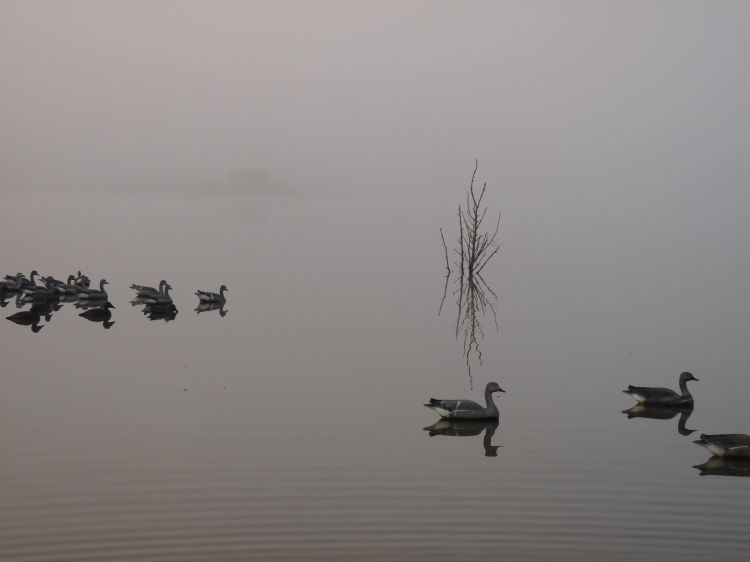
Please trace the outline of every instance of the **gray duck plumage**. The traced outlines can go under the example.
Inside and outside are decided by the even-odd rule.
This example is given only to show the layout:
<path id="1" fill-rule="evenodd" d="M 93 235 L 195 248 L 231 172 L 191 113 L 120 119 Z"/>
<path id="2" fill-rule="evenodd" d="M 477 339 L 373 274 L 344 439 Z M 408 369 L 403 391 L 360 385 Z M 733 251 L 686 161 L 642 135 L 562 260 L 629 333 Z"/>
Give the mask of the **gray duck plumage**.
<path id="1" fill-rule="evenodd" d="M 157 295 L 163 295 L 163 289 L 167 284 L 166 280 L 162 279 L 159 283 L 158 288 L 136 284 L 131 284 L 130 288 L 136 291 L 137 296 L 141 297 Z"/>
<path id="2" fill-rule="evenodd" d="M 639 403 L 649 405 L 674 406 L 680 406 L 693 404 L 693 398 L 687 387 L 687 381 L 699 381 L 689 372 L 684 372 L 680 374 L 679 381 L 681 395 L 670 389 L 658 387 L 639 387 L 631 385 L 623 392 L 635 398 Z"/>
<path id="3" fill-rule="evenodd" d="M 476 419 L 499 418 L 499 411 L 493 400 L 492 394 L 495 392 L 506 392 L 495 382 L 490 382 L 486 385 L 485 392 L 486 407 L 471 400 L 447 400 L 430 398 L 429 403 L 423 405 L 434 411 L 442 418 L 457 419 Z"/>
<path id="4" fill-rule="evenodd" d="M 198 290 L 195 293 L 201 302 L 212 302 L 216 303 L 225 302 L 224 292 L 229 290 L 225 285 L 221 285 L 219 293 L 216 293 Z"/>
<path id="5" fill-rule="evenodd" d="M 99 289 L 91 289 L 79 288 L 78 295 L 79 299 L 102 300 L 108 300 L 108 295 L 103 286 L 110 283 L 105 279 L 100 279 Z"/>
<path id="6" fill-rule="evenodd" d="M 718 434 L 713 435 L 701 434 L 700 439 L 693 442 L 704 447 L 715 456 L 724 457 L 750 457 L 750 435 L 742 434 Z"/>
<path id="7" fill-rule="evenodd" d="M 163 291 L 159 293 L 153 294 L 149 294 L 139 297 L 141 303 L 153 305 L 169 305 L 174 302 L 169 294 L 169 290 L 173 288 L 167 282 L 163 287 Z"/>

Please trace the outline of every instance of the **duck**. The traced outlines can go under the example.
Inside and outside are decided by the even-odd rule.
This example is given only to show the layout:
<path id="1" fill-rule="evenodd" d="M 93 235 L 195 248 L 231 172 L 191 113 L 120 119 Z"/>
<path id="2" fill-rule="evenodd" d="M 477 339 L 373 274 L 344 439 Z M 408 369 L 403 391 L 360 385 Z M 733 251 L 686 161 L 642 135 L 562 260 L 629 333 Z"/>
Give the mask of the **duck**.
<path id="1" fill-rule="evenodd" d="M 169 305 L 173 303 L 172 299 L 169 295 L 169 290 L 173 288 L 167 282 L 163 287 L 163 292 L 153 293 L 138 297 L 142 304 L 161 305 Z"/>
<path id="2" fill-rule="evenodd" d="M 693 398 L 686 386 L 688 381 L 700 381 L 689 372 L 680 373 L 679 384 L 681 395 L 670 389 L 655 387 L 637 387 L 631 385 L 623 392 L 634 397 L 639 403 L 647 405 L 676 406 L 683 406 L 693 404 Z"/>
<path id="3" fill-rule="evenodd" d="M 136 284 L 131 284 L 130 288 L 136 291 L 136 295 L 139 297 L 163 294 L 163 288 L 167 284 L 166 280 L 161 279 L 159 283 L 158 289 L 153 287 Z"/>
<path id="4" fill-rule="evenodd" d="M 229 289 L 225 285 L 221 285 L 219 292 L 220 293 L 216 293 L 198 290 L 195 293 L 201 302 L 225 302 L 224 292 Z"/>
<path id="5" fill-rule="evenodd" d="M 447 400 L 430 398 L 429 403 L 423 405 L 434 411 L 442 418 L 457 419 L 478 419 L 499 418 L 499 411 L 493 400 L 492 394 L 495 392 L 506 392 L 495 382 L 490 382 L 486 385 L 485 392 L 486 408 L 471 400 Z"/>
<path id="6" fill-rule="evenodd" d="M 28 281 L 23 274 L 19 272 L 15 275 L 6 275 L 3 281 L 0 281 L 0 289 L 13 292 L 20 291 L 22 290 L 26 282 Z"/>
<path id="7" fill-rule="evenodd" d="M 719 434 L 713 435 L 701 434 L 700 439 L 693 442 L 704 447 L 715 456 L 722 457 L 750 457 L 750 435 L 742 434 Z"/>
<path id="8" fill-rule="evenodd" d="M 99 290 L 93 289 L 80 287 L 78 291 L 78 295 L 79 299 L 102 300 L 108 300 L 108 295 L 103 286 L 110 283 L 105 279 L 100 279 Z"/>
<path id="9" fill-rule="evenodd" d="M 23 283 L 22 292 L 25 294 L 30 295 L 39 290 L 45 290 L 48 288 L 36 284 L 35 277 L 39 275 L 38 271 L 33 269 L 26 283 Z"/>

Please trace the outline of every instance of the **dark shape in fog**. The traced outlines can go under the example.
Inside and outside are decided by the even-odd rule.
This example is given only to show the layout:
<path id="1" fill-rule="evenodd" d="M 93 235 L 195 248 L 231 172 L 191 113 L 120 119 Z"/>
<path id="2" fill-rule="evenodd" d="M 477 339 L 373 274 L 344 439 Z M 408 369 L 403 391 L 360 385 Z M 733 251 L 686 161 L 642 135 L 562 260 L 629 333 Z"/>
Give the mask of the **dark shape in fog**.
<path id="1" fill-rule="evenodd" d="M 223 317 L 228 313 L 224 309 L 225 302 L 219 302 L 221 303 L 213 302 L 200 302 L 195 310 L 198 314 L 209 311 L 218 310 L 221 317 Z"/>
<path id="2" fill-rule="evenodd" d="M 108 300 L 104 304 L 88 309 L 78 315 L 92 322 L 102 323 L 102 324 L 105 329 L 109 329 L 115 322 L 111 321 L 111 309 L 115 308 Z"/>
<path id="3" fill-rule="evenodd" d="M 482 406 L 475 401 L 463 399 L 459 400 L 451 399 L 438 399 L 430 398 L 429 403 L 423 405 L 432 410 L 443 418 L 466 419 L 476 419 L 499 418 L 499 412 L 492 395 L 495 392 L 506 392 L 495 382 L 490 382 L 486 385 L 485 392 L 485 396 L 486 406 Z"/>
<path id="4" fill-rule="evenodd" d="M 693 406 L 672 407 L 662 406 L 650 406 L 638 404 L 621 412 L 627 415 L 628 419 L 637 418 L 659 419 L 666 420 L 671 419 L 680 414 L 677 426 L 678 432 L 682 435 L 689 435 L 696 431 L 696 430 L 686 428 L 686 423 L 693 411 Z"/>
<path id="5" fill-rule="evenodd" d="M 732 458 L 713 456 L 702 464 L 692 466 L 700 471 L 700 476 L 713 475 L 744 477 L 750 476 L 750 459 L 744 458 Z"/>
<path id="6" fill-rule="evenodd" d="M 422 429 L 429 432 L 430 437 L 439 435 L 444 436 L 462 437 L 479 435 L 482 431 L 486 431 L 483 438 L 484 455 L 488 457 L 497 457 L 497 449 L 502 446 L 494 446 L 490 443 L 499 424 L 498 419 L 473 420 L 454 420 L 442 419 L 433 424 Z"/>
<path id="7" fill-rule="evenodd" d="M 742 434 L 717 434 L 713 435 L 701 434 L 700 439 L 693 442 L 704 447 L 715 456 L 722 457 L 746 457 L 750 458 L 750 435 Z"/>
<path id="8" fill-rule="evenodd" d="M 679 381 L 681 395 L 670 389 L 658 387 L 638 387 L 630 385 L 623 392 L 634 397 L 640 403 L 647 405 L 661 405 L 672 406 L 693 405 L 693 398 L 687 387 L 687 381 L 700 381 L 688 372 L 684 372 L 680 374 Z"/>

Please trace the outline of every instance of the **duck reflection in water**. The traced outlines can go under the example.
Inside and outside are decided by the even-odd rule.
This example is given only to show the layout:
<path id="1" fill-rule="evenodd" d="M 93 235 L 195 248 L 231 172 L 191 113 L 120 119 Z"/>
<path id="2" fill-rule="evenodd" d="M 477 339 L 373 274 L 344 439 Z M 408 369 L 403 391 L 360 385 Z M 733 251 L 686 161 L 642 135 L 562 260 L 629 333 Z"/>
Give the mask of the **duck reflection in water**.
<path id="1" fill-rule="evenodd" d="M 162 320 L 168 322 L 175 319 L 178 311 L 174 304 L 146 304 L 143 309 L 143 314 L 147 316 L 151 321 Z"/>
<path id="2" fill-rule="evenodd" d="M 638 404 L 628 409 L 622 411 L 629 419 L 636 418 L 645 418 L 666 420 L 671 419 L 680 414 L 677 426 L 678 433 L 686 436 L 692 434 L 695 430 L 686 428 L 686 423 L 693 411 L 693 406 L 670 407 L 666 406 L 647 406 L 642 404 Z"/>
<path id="3" fill-rule="evenodd" d="M 479 435 L 483 430 L 485 431 L 483 441 L 484 453 L 486 457 L 497 457 L 497 449 L 502 446 L 494 446 L 490 443 L 499 424 L 498 419 L 483 419 L 479 420 L 455 419 L 442 419 L 434 424 L 423 428 L 424 430 L 429 432 L 430 437 L 438 435 L 444 436 L 463 437 Z"/>
<path id="4" fill-rule="evenodd" d="M 11 299 L 15 297 L 15 293 L 9 292 L 1 288 L 0 289 L 0 307 L 6 307 Z"/>
<path id="5" fill-rule="evenodd" d="M 750 475 L 750 459 L 746 458 L 738 458 L 713 456 L 702 464 L 692 466 L 700 471 L 700 476 L 711 475 L 734 476 L 745 477 Z"/>
<path id="6" fill-rule="evenodd" d="M 45 326 L 40 324 L 42 316 L 48 324 L 51 320 L 53 307 L 52 303 L 43 301 L 39 301 L 33 303 L 29 310 L 21 311 L 7 317 L 7 319 L 19 325 L 29 326 L 34 333 L 38 333 Z"/>
<path id="7" fill-rule="evenodd" d="M 196 313 L 200 314 L 201 312 L 205 312 L 209 311 L 218 310 L 220 316 L 223 317 L 229 312 L 223 309 L 225 302 L 200 302 L 195 309 Z"/>
<path id="8" fill-rule="evenodd" d="M 88 308 L 83 312 L 78 315 L 92 322 L 101 323 L 105 329 L 109 329 L 115 322 L 111 321 L 111 309 L 115 308 L 109 301 L 95 307 Z"/>

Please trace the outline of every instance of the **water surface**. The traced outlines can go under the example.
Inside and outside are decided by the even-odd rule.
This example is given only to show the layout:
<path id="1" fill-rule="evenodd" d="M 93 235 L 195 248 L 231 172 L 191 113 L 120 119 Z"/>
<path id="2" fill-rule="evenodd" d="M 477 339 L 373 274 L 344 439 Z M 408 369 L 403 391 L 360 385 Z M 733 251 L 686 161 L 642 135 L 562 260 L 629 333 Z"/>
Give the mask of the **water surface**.
<path id="1" fill-rule="evenodd" d="M 750 478 L 721 466 L 703 478 L 694 466 L 707 461 L 707 453 L 678 432 L 677 419 L 628 418 L 620 412 L 633 404 L 619 391 L 630 383 L 675 386 L 678 372 L 690 368 L 702 381 L 692 384 L 697 404 L 685 427 L 713 433 L 747 430 L 746 348 L 724 339 L 712 350 L 698 325 L 715 321 L 708 306 L 687 325 L 675 317 L 691 315 L 692 299 L 657 286 L 668 323 L 649 320 L 650 310 L 632 299 L 637 290 L 615 285 L 604 293 L 595 263 L 573 281 L 561 266 L 539 279 L 516 217 L 505 218 L 502 251 L 488 273 L 498 294 L 499 333 L 488 320 L 481 365 L 474 363 L 472 390 L 449 301 L 438 318 L 444 266 L 438 227 L 447 209 L 414 198 L 395 208 L 368 197 L 233 197 L 218 201 L 174 193 L 155 197 L 145 206 L 137 194 L 104 194 L 96 215 L 75 214 L 76 196 L 12 193 L 4 202 L 22 211 L 5 217 L 4 235 L 26 227 L 32 210 L 50 232 L 67 231 L 66 237 L 41 237 L 6 248 L 6 271 L 35 269 L 60 276 L 78 269 L 111 281 L 112 327 L 86 321 L 70 303 L 54 312 L 38 333 L 4 320 L 0 325 L 3 354 L 0 442 L 2 446 L 0 548 L 4 561 L 95 560 L 385 559 L 446 560 L 498 557 L 517 560 L 597 558 L 683 560 L 744 559 Z M 438 419 L 421 405 L 429 396 L 478 398 L 488 380 L 497 380 L 508 392 L 499 397 L 501 415 L 497 427 L 444 428 L 432 437 L 425 429 Z M 170 280 L 179 312 L 173 321 L 151 320 L 129 304 L 131 282 L 156 284 L 161 277 Z M 222 282 L 230 287 L 224 318 L 216 310 L 196 315 L 194 289 L 217 290 Z M 736 314 L 734 328 L 748 328 Z M 418 229 L 410 218 L 421 212 Z M 16 312 L 12 300 L 2 312 Z"/>

